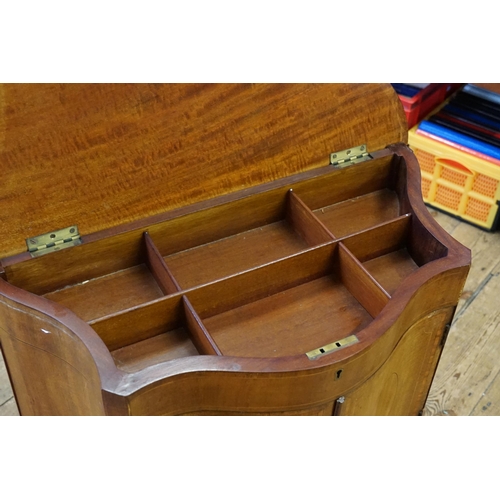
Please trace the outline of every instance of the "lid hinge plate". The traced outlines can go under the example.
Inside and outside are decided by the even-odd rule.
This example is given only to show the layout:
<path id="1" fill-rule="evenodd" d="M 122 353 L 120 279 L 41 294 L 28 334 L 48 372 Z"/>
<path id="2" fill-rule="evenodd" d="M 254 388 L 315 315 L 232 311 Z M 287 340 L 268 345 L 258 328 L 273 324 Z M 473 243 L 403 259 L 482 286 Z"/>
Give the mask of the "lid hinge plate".
<path id="1" fill-rule="evenodd" d="M 81 244 L 81 238 L 77 226 L 71 226 L 60 230 L 54 231 L 37 236 L 28 238 L 26 240 L 27 247 L 33 258 L 48 253 L 60 250 L 64 248 L 75 246 Z"/>
<path id="2" fill-rule="evenodd" d="M 362 162 L 373 158 L 371 156 L 367 150 L 366 145 L 361 145 L 356 147 L 350 148 L 345 150 L 330 154 L 330 165 L 334 166 L 338 168 L 344 168 L 348 166 Z"/>

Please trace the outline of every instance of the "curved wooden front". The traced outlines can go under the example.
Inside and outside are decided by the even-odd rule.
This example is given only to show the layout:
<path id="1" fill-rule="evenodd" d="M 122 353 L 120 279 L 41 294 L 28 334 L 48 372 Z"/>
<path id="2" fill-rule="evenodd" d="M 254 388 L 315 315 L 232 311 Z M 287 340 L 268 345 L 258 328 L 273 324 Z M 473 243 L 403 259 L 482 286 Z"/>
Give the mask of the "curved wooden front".
<path id="1" fill-rule="evenodd" d="M 418 166 L 412 154 L 400 145 L 378 155 L 365 170 L 378 179 L 399 172 L 393 180 L 402 216 L 396 211 L 394 219 L 338 238 L 306 206 L 317 185 L 330 177 L 319 175 L 292 184 L 293 192 L 284 187 L 289 211 L 311 246 L 274 262 L 183 290 L 177 281 L 185 267 L 167 266 L 162 256 L 164 245 L 157 248 L 147 231 L 142 239 L 149 268 L 166 296 L 92 321 L 95 308 L 91 295 L 101 288 L 99 278 L 70 286 L 61 281 L 52 292 L 54 279 L 61 279 L 52 266 L 85 245 L 7 267 L 5 276 L 13 282 L 0 281 L 0 338 L 22 414 L 106 414 L 123 415 L 236 414 L 417 414 L 423 405 L 440 354 L 443 332 L 452 315 L 468 271 L 469 253 L 433 224 L 410 181 Z M 295 329 L 290 346 L 263 342 L 263 335 L 279 335 L 284 321 L 302 321 L 293 302 L 280 313 L 287 302 L 279 298 L 300 289 L 318 290 L 338 287 L 340 302 L 320 305 L 330 292 L 320 292 L 317 302 L 305 309 L 303 328 L 315 323 L 314 314 L 324 315 L 313 339 Z M 304 352 L 327 342 L 328 335 L 321 340 L 321 329 L 333 332 L 343 323 L 346 334 L 355 332 L 357 342 L 328 354 L 311 358 Z M 217 331 L 244 321 L 255 330 L 247 344 L 227 343 Z M 181 345 L 170 344 L 177 354 L 166 358 L 158 353 L 166 339 L 181 335 Z M 35 265 L 47 278 L 34 281 L 28 270 Z M 343 315 L 332 328 L 329 309 L 334 307 Z M 380 261 L 391 257 L 394 268 L 381 268 Z M 178 330 L 184 321 L 193 343 Z M 96 297 L 102 311 L 108 294 Z M 358 207 L 361 199 L 370 200 L 370 193 L 354 198 Z M 118 275 L 114 272 L 104 277 L 105 283 Z M 339 171 L 329 174 L 334 180 L 343 173 Z M 123 292 L 115 286 L 112 298 Z M 406 244 L 413 257 L 405 250 L 396 250 Z M 306 308 L 306 301 L 299 301 L 297 306 Z M 363 169 L 359 166 L 350 168 L 353 173 Z M 364 318 L 357 327 L 348 325 Z M 273 347 L 283 351 L 273 356 Z M 126 296 L 134 291 L 125 287 Z M 43 271 L 43 262 L 51 264 Z M 198 270 L 190 277 L 198 279 Z M 106 238 L 101 243 L 110 248 Z M 172 332 L 164 335 L 162 327 Z M 310 193 L 304 186 L 313 185 Z"/>
<path id="2" fill-rule="evenodd" d="M 207 356 L 186 358 L 176 363 L 159 364 L 135 373 L 126 373 L 115 368 L 110 356 L 98 337 L 89 334 L 84 323 L 70 317 L 69 323 L 59 311 L 61 320 L 70 324 L 75 331 L 58 321 L 45 312 L 37 311 L 6 299 L 10 286 L 1 281 L 0 290 L 3 295 L 0 305 L 2 322 L 0 336 L 21 414 L 28 415 L 184 415 L 192 414 L 237 415 L 316 415 L 333 414 L 337 398 L 346 397 L 339 411 L 340 415 L 416 415 L 424 405 L 440 352 L 440 346 L 446 326 L 454 313 L 453 298 L 437 302 L 433 290 L 450 288 L 457 278 L 456 271 L 450 271 L 432 279 L 421 287 L 394 322 L 390 325 L 391 313 L 375 321 L 360 336 L 363 340 L 354 354 L 344 351 L 339 355 L 327 356 L 308 369 L 297 359 L 260 359 Z"/>
<path id="3" fill-rule="evenodd" d="M 37 304 L 36 296 L 29 307 L 19 301 L 8 298 L 15 291 L 9 290 L 7 284 L 0 279 L 0 343 L 9 373 L 20 413 L 24 416 L 37 415 L 105 415 L 101 390 L 101 380 L 94 356 L 98 355 L 97 350 L 88 348 L 82 338 L 86 336 L 82 329 L 85 325 L 70 324 L 72 328 L 68 327 L 42 310 L 34 308 Z M 99 343 L 99 339 L 90 334 L 90 345 Z M 58 311 L 54 316 L 65 317 L 65 311 Z"/>

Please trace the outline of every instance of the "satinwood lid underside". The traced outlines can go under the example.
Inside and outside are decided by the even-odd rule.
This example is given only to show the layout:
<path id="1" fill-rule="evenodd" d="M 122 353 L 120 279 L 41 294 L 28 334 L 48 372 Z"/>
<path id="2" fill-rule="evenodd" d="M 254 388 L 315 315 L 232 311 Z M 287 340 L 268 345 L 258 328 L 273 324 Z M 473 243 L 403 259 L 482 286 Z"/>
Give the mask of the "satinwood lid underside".
<path id="1" fill-rule="evenodd" d="M 25 238 L 77 224 L 82 235 L 105 229 L 328 164 L 330 153 L 363 144 L 372 152 L 389 144 L 407 141 L 407 124 L 399 99 L 389 84 L 8 84 L 0 86 L 0 165 L 1 169 L 0 200 L 0 258 L 26 251 Z"/>

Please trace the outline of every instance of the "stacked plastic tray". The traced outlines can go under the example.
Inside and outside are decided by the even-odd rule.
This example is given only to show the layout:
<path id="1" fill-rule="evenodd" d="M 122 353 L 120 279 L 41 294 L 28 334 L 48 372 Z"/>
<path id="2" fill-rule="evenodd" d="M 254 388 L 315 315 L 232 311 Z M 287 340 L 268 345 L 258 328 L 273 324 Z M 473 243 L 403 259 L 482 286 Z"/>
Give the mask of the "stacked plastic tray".
<path id="1" fill-rule="evenodd" d="M 402 103 L 406 116 L 409 129 L 415 125 L 435 108 L 443 102 L 447 97 L 461 86 L 461 84 L 439 83 L 410 83 L 394 83 L 392 84 Z"/>
<path id="2" fill-rule="evenodd" d="M 500 181 L 500 95 L 473 85 L 466 85 L 440 106 L 429 116 L 409 131 L 409 144 L 415 153 L 420 163 L 422 179 L 422 192 L 425 203 L 482 228 L 493 231 L 498 227 L 499 219 Z"/>

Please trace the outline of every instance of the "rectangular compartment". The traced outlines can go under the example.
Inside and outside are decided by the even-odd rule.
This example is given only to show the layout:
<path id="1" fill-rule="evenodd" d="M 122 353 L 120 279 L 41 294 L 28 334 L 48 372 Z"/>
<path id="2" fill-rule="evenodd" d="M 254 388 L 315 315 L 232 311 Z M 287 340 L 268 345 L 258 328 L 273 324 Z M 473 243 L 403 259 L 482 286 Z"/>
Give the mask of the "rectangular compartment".
<path id="1" fill-rule="evenodd" d="M 403 247 L 381 256 L 362 262 L 365 268 L 383 287 L 391 296 L 395 292 L 401 283 L 419 267 L 412 258 L 407 248 Z"/>
<path id="2" fill-rule="evenodd" d="M 86 321 L 108 315 L 114 312 L 130 308 L 140 304 L 154 300 L 163 296 L 162 291 L 145 263 L 96 278 L 86 280 L 42 295 L 53 301 L 64 305 Z"/>
<path id="3" fill-rule="evenodd" d="M 13 265 L 7 270 L 11 283 L 62 305 L 73 311 L 82 319 L 89 322 L 97 318 L 105 316 L 155 300 L 176 291 L 174 285 L 165 288 L 165 281 L 158 274 L 158 266 L 155 262 L 155 255 L 151 252 L 147 233 L 119 239 L 113 243 L 102 239 L 93 245 L 82 245 L 73 247 L 63 251 L 51 253 Z"/>
<path id="4" fill-rule="evenodd" d="M 370 276 L 391 296 L 399 288 L 403 281 L 420 267 L 434 260 L 444 257 L 447 251 L 443 245 L 435 239 L 433 235 L 426 231 L 408 215 L 404 215 L 399 218 L 386 224 L 347 238 L 343 240 L 343 244 L 359 261 Z"/>
<path id="5" fill-rule="evenodd" d="M 165 257 L 165 261 L 182 288 L 187 289 L 237 273 L 307 249 L 307 244 L 285 219 L 284 220 L 241 233 L 197 247 L 193 248 Z"/>
<path id="6" fill-rule="evenodd" d="M 153 304 L 157 307 L 154 315 L 148 314 L 146 308 L 140 308 L 132 309 L 92 321 L 91 324 L 109 349 L 118 366 L 127 371 L 133 371 L 162 362 L 189 356 L 204 355 L 221 355 L 220 351 L 216 344 L 208 334 L 197 313 L 191 305 L 187 297 L 179 295 L 173 295 Z"/>
<path id="7" fill-rule="evenodd" d="M 207 329 L 219 346 L 224 355 L 247 357 L 277 357 L 301 354 L 347 337 L 366 326 L 372 319 L 370 315 L 345 287 L 339 277 L 328 275 L 296 287 L 204 320 Z"/>
<path id="8" fill-rule="evenodd" d="M 208 303 L 209 293 L 191 299 L 208 332 L 219 347 L 223 355 L 249 357 L 278 357 L 304 354 L 320 347 L 349 337 L 365 327 L 387 302 L 388 296 L 370 276 L 365 280 L 358 280 L 358 273 L 365 273 L 361 265 L 340 245 L 330 244 L 247 273 L 245 282 L 248 295 L 247 300 L 236 302 L 229 293 L 226 303 L 221 296 L 215 308 Z M 267 281 L 274 283 L 274 290 L 269 290 L 264 296 L 255 293 L 264 275 Z M 300 270 L 300 279 L 293 273 L 292 269 Z M 375 302 L 382 305 L 373 307 Z M 233 288 L 241 283 L 234 283 Z"/>
<path id="9" fill-rule="evenodd" d="M 112 351 L 111 352 L 117 366 L 123 370 L 128 372 L 132 372 L 167 361 L 184 357 L 200 355 L 194 344 L 186 327 L 181 327 Z"/>
<path id="10" fill-rule="evenodd" d="M 274 194 L 273 209 L 278 201 L 279 209 L 273 214 L 266 205 L 254 207 L 252 215 L 236 206 L 233 211 L 228 211 L 225 215 L 229 220 L 219 217 L 218 222 L 222 228 L 226 225 L 228 229 L 220 238 L 211 240 L 196 246 L 189 247 L 164 256 L 164 261 L 181 289 L 187 289 L 218 280 L 286 257 L 303 251 L 312 246 L 334 239 L 325 228 L 318 222 L 310 211 L 291 190 L 282 189 L 280 193 Z M 203 236 L 203 241 L 210 239 L 211 234 Z M 214 210 L 213 218 L 217 215 Z M 212 223 L 206 226 L 211 228 Z"/>
<path id="11" fill-rule="evenodd" d="M 401 215 L 399 197 L 395 191 L 385 188 L 354 198 L 317 209 L 314 212 L 320 221 L 338 238 L 359 232 L 396 218 Z"/>

